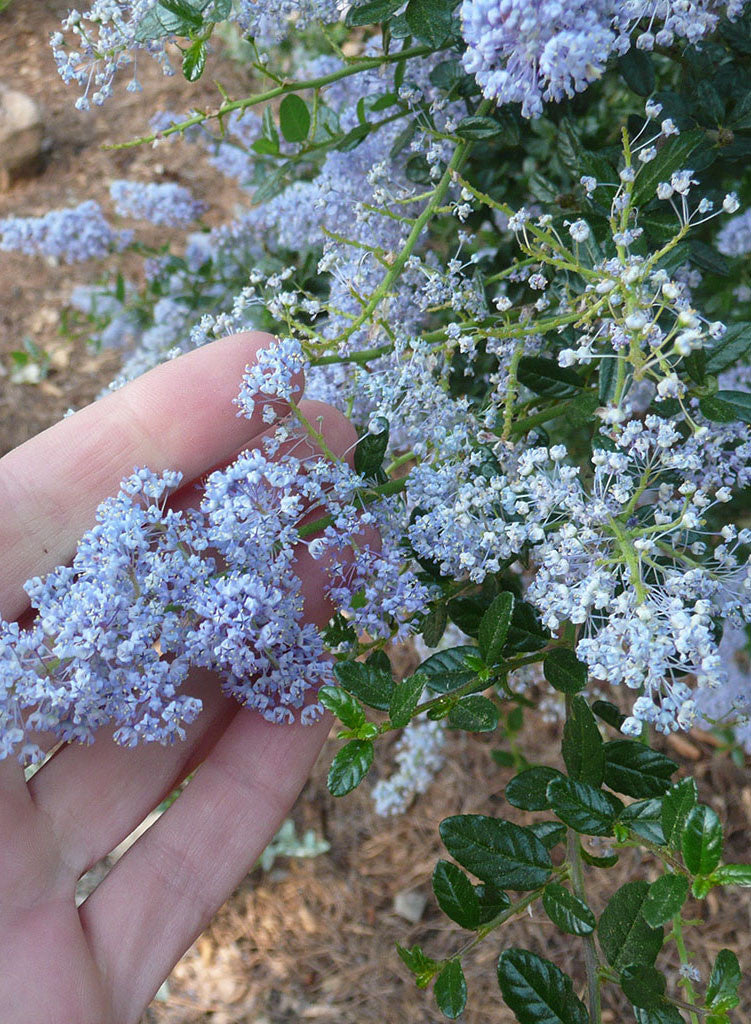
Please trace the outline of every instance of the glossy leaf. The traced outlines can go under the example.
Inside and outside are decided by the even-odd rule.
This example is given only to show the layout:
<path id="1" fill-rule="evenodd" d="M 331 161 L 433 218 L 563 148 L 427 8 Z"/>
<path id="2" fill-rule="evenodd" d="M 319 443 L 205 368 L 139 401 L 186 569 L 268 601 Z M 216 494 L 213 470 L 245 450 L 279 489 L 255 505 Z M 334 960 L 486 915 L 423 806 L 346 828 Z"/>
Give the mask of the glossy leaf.
<path id="1" fill-rule="evenodd" d="M 550 961 L 524 949 L 511 948 L 504 951 L 499 958 L 497 970 L 499 986 L 505 1002 L 516 1016 L 520 1024 L 589 1024 L 590 1018 L 584 1005 L 574 993 L 572 979 Z"/>
<path id="2" fill-rule="evenodd" d="M 351 729 L 356 729 L 366 723 L 366 717 L 360 703 L 343 688 L 331 686 L 322 686 L 318 693 L 318 698 L 325 707 L 337 716 L 344 725 Z"/>
<path id="3" fill-rule="evenodd" d="M 294 93 L 290 93 L 282 99 L 279 109 L 279 123 L 282 134 L 287 142 L 303 142 L 307 137 L 310 129 L 311 119 L 310 112 L 305 101 Z"/>
<path id="4" fill-rule="evenodd" d="M 700 410 L 706 418 L 714 422 L 723 423 L 730 423 L 739 421 L 751 424 L 751 393 L 734 390 L 721 390 L 710 396 L 701 398 L 699 402 Z"/>
<path id="5" fill-rule="evenodd" d="M 603 780 L 605 763 L 602 738 L 591 710 L 584 698 L 577 696 L 572 699 L 571 711 L 564 727 L 562 746 L 563 757 L 568 773 L 572 779 L 584 782 L 596 788 L 600 786 Z"/>
<path id="6" fill-rule="evenodd" d="M 636 798 L 643 798 L 661 795 L 670 788 L 670 776 L 677 770 L 678 765 L 660 753 L 641 743 L 631 740 L 625 739 L 605 743 L 603 750 L 605 759 L 604 776 L 604 783 L 615 791 Z"/>
<path id="7" fill-rule="evenodd" d="M 689 814 L 684 827 L 681 842 L 683 857 L 686 866 L 693 874 L 708 875 L 716 868 L 722 855 L 723 843 L 723 830 L 717 814 L 708 806 L 699 804 Z"/>
<path id="8" fill-rule="evenodd" d="M 728 949 L 721 949 L 717 955 L 711 974 L 706 993 L 706 1005 L 714 1010 L 727 1011 L 739 1005 L 738 991 L 742 978 L 739 962 L 735 953 Z"/>
<path id="9" fill-rule="evenodd" d="M 440 46 L 448 36 L 451 28 L 451 7 L 447 0 L 409 0 L 405 13 L 407 25 L 412 34 L 420 41 L 434 47 Z"/>
<path id="10" fill-rule="evenodd" d="M 338 797 L 345 795 L 357 787 L 367 773 L 372 763 L 374 755 L 374 744 L 368 740 L 353 740 L 348 743 L 338 752 L 333 761 L 328 774 L 328 788 L 332 795 Z"/>
<path id="11" fill-rule="evenodd" d="M 447 716 L 446 723 L 449 728 L 473 732 L 491 732 L 497 727 L 499 719 L 499 711 L 497 705 L 489 698 L 479 695 L 471 695 L 461 699 Z"/>
<path id="12" fill-rule="evenodd" d="M 476 675 L 475 669 L 468 667 L 466 657 L 477 657 L 477 648 L 472 646 L 460 646 L 438 652 L 427 659 L 419 666 L 419 670 L 426 678 L 426 684 L 429 689 L 437 693 L 450 693 L 472 681 Z"/>
<path id="13" fill-rule="evenodd" d="M 551 807 L 547 794 L 547 786 L 552 779 L 563 777 L 561 772 L 549 766 L 538 766 L 523 771 L 510 780 L 506 786 L 505 795 L 509 803 L 520 809 L 532 811 L 545 810 Z"/>
<path id="14" fill-rule="evenodd" d="M 618 970 L 634 964 L 653 964 L 663 944 L 663 929 L 651 926 L 643 917 L 642 909 L 648 897 L 649 883 L 641 880 L 627 883 L 615 892 L 602 913 L 597 927 L 600 944 L 609 963 Z"/>
<path id="15" fill-rule="evenodd" d="M 480 924 L 480 902 L 474 887 L 465 873 L 458 866 L 440 859 L 434 869 L 432 880 L 433 890 L 441 910 L 452 920 L 464 928 L 474 930 Z"/>
<path id="16" fill-rule="evenodd" d="M 718 866 L 712 873 L 710 877 L 714 884 L 723 885 L 733 885 L 743 887 L 751 887 L 751 865 L 730 863 Z"/>
<path id="17" fill-rule="evenodd" d="M 623 806 L 615 797 L 599 790 L 588 784 L 562 777 L 549 782 L 547 793 L 550 805 L 558 817 L 577 832 L 595 836 L 609 836 L 613 834 L 613 825 Z"/>
<path id="18" fill-rule="evenodd" d="M 461 962 L 457 960 L 450 960 L 437 976 L 434 987 L 434 994 L 438 1007 L 444 1015 L 450 1019 L 455 1019 L 463 1012 L 467 999 L 467 989 Z"/>
<path id="19" fill-rule="evenodd" d="M 506 821 L 477 814 L 451 816 L 440 823 L 440 834 L 445 846 L 456 860 L 480 879 L 505 889 L 520 890 L 531 890 L 543 885 L 549 880 L 553 865 L 546 848 L 530 830 Z"/>
<path id="20" fill-rule="evenodd" d="M 483 883 L 474 887 L 478 898 L 480 915 L 479 920 L 480 925 L 487 924 L 510 906 L 510 900 L 506 893 L 491 883 Z"/>
<path id="21" fill-rule="evenodd" d="M 483 615 L 479 625 L 478 640 L 481 655 L 488 665 L 494 665 L 500 660 L 511 622 L 515 600 L 514 595 L 509 592 L 503 592 L 496 597 Z"/>
<path id="22" fill-rule="evenodd" d="M 420 671 L 396 684 L 391 695 L 389 707 L 389 714 L 392 724 L 398 728 L 405 726 L 410 720 L 417 706 L 426 682 L 425 677 Z"/>
<path id="23" fill-rule="evenodd" d="M 646 1009 L 654 1008 L 664 1003 L 664 994 L 666 986 L 666 980 L 663 973 L 650 965 L 642 964 L 636 964 L 625 967 L 621 973 L 620 983 L 624 993 L 633 1006 Z"/>
<path id="24" fill-rule="evenodd" d="M 584 387 L 584 381 L 576 371 L 560 366 L 556 360 L 544 357 L 532 356 L 525 356 L 520 361 L 517 375 L 519 381 L 535 393 L 549 397 L 566 397 L 576 394 L 578 390 Z"/>
<path id="25" fill-rule="evenodd" d="M 680 848 L 682 834 L 686 819 L 698 800 L 698 792 L 695 780 L 689 777 L 672 786 L 663 798 L 661 818 L 664 837 L 666 844 L 674 848 Z"/>
<path id="26" fill-rule="evenodd" d="M 663 807 L 661 798 L 649 798 L 633 802 L 624 808 L 619 818 L 620 823 L 644 838 L 659 845 L 665 845 L 662 823 L 662 813 Z"/>
<path id="27" fill-rule="evenodd" d="M 689 889 L 689 880 L 683 875 L 665 874 L 650 885 L 648 896 L 643 906 L 643 915 L 648 924 L 655 926 L 660 926 L 674 917 L 681 909 L 688 895 Z"/>
<path id="28" fill-rule="evenodd" d="M 367 706 L 382 710 L 388 710 L 395 685 L 390 672 L 373 663 L 353 662 L 340 662 L 334 665 L 334 675 L 341 686 Z"/>
<path id="29" fill-rule="evenodd" d="M 548 883 L 543 893 L 543 906 L 550 919 L 564 932 L 576 935 L 583 935 L 591 933 L 594 929 L 596 924 L 595 916 L 587 905 L 563 886 L 557 883 Z"/>
<path id="30" fill-rule="evenodd" d="M 574 694 L 584 689 L 587 683 L 588 673 L 586 665 L 579 661 L 573 651 L 567 648 L 558 648 L 547 655 L 543 662 L 543 668 L 546 680 L 559 692 Z"/>
<path id="31" fill-rule="evenodd" d="M 733 366 L 751 353 L 751 323 L 736 323 L 728 326 L 726 331 L 706 352 L 706 370 L 708 374 L 716 375 Z"/>

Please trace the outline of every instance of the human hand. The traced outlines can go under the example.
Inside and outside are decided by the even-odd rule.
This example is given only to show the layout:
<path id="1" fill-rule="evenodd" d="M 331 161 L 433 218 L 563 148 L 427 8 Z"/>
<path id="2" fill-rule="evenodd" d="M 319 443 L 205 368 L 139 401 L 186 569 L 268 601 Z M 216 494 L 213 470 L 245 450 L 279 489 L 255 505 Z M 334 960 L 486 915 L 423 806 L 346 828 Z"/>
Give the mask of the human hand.
<path id="1" fill-rule="evenodd" d="M 222 695 L 215 675 L 195 670 L 185 691 L 202 699 L 204 707 L 183 743 L 122 748 L 111 741 L 112 730 L 101 729 L 93 746 L 65 745 L 27 782 L 14 758 L 0 762 L 0 1024 L 130 1024 L 135 1023 L 171 968 L 258 858 L 300 792 L 330 726 L 327 718 L 311 726 L 273 725 Z M 92 525 L 95 508 L 138 465 L 182 471 L 186 484 L 173 499 L 179 504 L 197 500 L 191 483 L 253 443 L 265 429 L 260 417 L 238 419 L 232 403 L 244 368 L 270 337 L 256 333 L 232 336 L 167 363 L 35 437 L 0 460 L 0 549 L 4 558 L 0 586 L 0 613 L 7 619 L 21 619 L 29 609 L 22 583 L 71 559 L 80 536 Z M 191 771 L 201 767 L 181 796 L 129 850 L 78 910 L 74 901 L 77 879 L 132 831 Z M 339 412 L 320 403 L 302 401 L 302 412 L 316 423 L 333 453 L 343 455 L 356 441 L 354 429 Z M 323 626 L 332 613 L 323 595 L 322 568 L 302 551 L 300 561 L 306 618 Z"/>

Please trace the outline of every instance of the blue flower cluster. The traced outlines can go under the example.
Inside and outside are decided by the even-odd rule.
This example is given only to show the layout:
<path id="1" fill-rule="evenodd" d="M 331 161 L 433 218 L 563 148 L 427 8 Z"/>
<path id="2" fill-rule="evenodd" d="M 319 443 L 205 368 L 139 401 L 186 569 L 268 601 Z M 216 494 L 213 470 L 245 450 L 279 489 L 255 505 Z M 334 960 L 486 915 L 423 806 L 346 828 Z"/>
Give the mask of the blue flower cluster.
<path id="1" fill-rule="evenodd" d="M 185 226 L 199 218 L 207 209 L 206 204 L 193 198 L 189 190 L 174 183 L 142 183 L 119 179 L 112 182 L 110 186 L 110 196 L 114 203 L 116 212 L 122 216 L 146 220 L 157 226 Z"/>
<path id="2" fill-rule="evenodd" d="M 133 232 L 114 229 L 107 221 L 98 203 L 89 199 L 75 207 L 51 211 L 39 217 L 11 217 L 0 220 L 0 249 L 7 251 L 19 251 L 28 255 L 41 256 L 70 264 L 105 257 L 111 252 L 123 249 L 132 241 Z"/>

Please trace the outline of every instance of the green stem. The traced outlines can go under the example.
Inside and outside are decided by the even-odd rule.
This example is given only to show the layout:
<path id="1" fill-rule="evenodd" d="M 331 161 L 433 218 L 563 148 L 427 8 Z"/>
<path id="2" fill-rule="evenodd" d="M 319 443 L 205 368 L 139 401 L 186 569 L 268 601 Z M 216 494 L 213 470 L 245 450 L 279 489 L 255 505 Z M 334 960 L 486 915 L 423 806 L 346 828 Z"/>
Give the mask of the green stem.
<path id="1" fill-rule="evenodd" d="M 271 100 L 283 95 L 308 89 L 317 89 L 347 77 L 388 64 L 415 57 L 423 56 L 433 52 L 433 48 L 426 46 L 419 46 L 397 53 L 378 57 L 362 58 L 334 72 L 305 81 L 293 81 L 240 100 L 225 102 L 215 110 L 210 112 L 197 112 L 186 120 L 168 127 L 160 131 L 125 142 L 105 146 L 104 149 L 124 149 L 150 143 L 176 133 L 181 133 L 193 126 L 203 124 L 206 120 L 224 117 L 237 110 L 242 110 Z"/>
<path id="2" fill-rule="evenodd" d="M 511 436 L 518 436 L 525 433 L 534 427 L 546 422 L 557 418 L 565 414 L 576 403 L 576 398 L 572 398 L 542 410 L 539 412 L 516 421 L 512 426 L 510 432 Z"/>
<path id="3" fill-rule="evenodd" d="M 690 962 L 688 956 L 683 936 L 683 932 L 682 928 L 683 924 L 680 912 L 673 917 L 673 935 L 681 962 L 682 966 L 688 966 Z M 688 1000 L 692 1005 L 697 1003 L 696 997 L 691 980 L 688 976 L 684 976 L 682 983 L 685 989 Z M 691 1024 L 699 1024 L 698 1017 L 693 1010 L 689 1013 Z"/>
<path id="4" fill-rule="evenodd" d="M 407 477 L 393 480 L 380 485 L 376 485 L 358 494 L 358 499 L 367 505 L 380 497 L 392 495 L 401 492 L 406 487 Z M 300 526 L 297 531 L 298 537 L 302 540 L 324 529 L 332 523 L 334 519 L 330 514 Z"/>

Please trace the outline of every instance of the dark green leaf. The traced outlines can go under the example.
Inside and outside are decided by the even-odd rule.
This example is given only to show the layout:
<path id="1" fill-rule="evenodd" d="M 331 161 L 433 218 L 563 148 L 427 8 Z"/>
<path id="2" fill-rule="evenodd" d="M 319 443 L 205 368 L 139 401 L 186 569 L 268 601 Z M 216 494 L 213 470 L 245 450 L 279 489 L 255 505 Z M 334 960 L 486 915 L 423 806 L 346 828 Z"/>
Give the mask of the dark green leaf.
<path id="1" fill-rule="evenodd" d="M 683 829 L 688 815 L 697 802 L 698 796 L 696 784 L 693 778 L 686 778 L 673 786 L 665 795 L 662 802 L 661 822 L 666 844 L 675 848 L 680 848 Z"/>
<path id="2" fill-rule="evenodd" d="M 460 646 L 438 652 L 427 659 L 419 666 L 419 671 L 426 676 L 428 688 L 437 693 L 449 693 L 465 685 L 473 680 L 476 675 L 475 669 L 467 667 L 466 657 L 476 657 L 478 653 L 477 648 L 472 646 Z"/>
<path id="3" fill-rule="evenodd" d="M 405 726 L 410 721 L 425 686 L 425 678 L 422 673 L 418 672 L 396 684 L 391 697 L 389 708 L 389 714 L 392 724 L 398 728 Z"/>
<path id="4" fill-rule="evenodd" d="M 597 856 L 590 853 L 580 844 L 580 852 L 584 862 L 593 866 L 604 869 L 612 867 L 618 862 L 620 856 L 616 853 L 609 854 L 602 856 Z"/>
<path id="5" fill-rule="evenodd" d="M 704 349 L 695 349 L 682 359 L 682 364 L 692 381 L 700 385 L 704 385 L 706 381 L 706 357 Z"/>
<path id="6" fill-rule="evenodd" d="M 318 698 L 323 705 L 337 716 L 345 726 L 351 729 L 356 729 L 366 723 L 366 717 L 360 703 L 343 688 L 331 686 L 322 686 L 318 693 Z"/>
<path id="7" fill-rule="evenodd" d="M 292 93 L 285 96 L 280 105 L 279 112 L 279 121 L 282 134 L 288 142 L 303 142 L 307 137 L 310 129 L 311 117 L 307 105 L 303 99 Z"/>
<path id="8" fill-rule="evenodd" d="M 618 61 L 618 69 L 631 90 L 644 97 L 650 97 L 655 89 L 655 73 L 651 55 L 633 46 Z"/>
<path id="9" fill-rule="evenodd" d="M 751 424 L 751 393 L 732 390 L 721 390 L 710 396 L 701 398 L 699 404 L 701 411 L 706 418 L 713 422 L 726 423 L 740 421 Z"/>
<path id="10" fill-rule="evenodd" d="M 478 641 L 481 654 L 486 664 L 493 665 L 500 661 L 511 621 L 515 601 L 513 593 L 503 592 L 496 597 L 485 612 L 479 624 Z"/>
<path id="11" fill-rule="evenodd" d="M 717 955 L 708 984 L 706 995 L 706 1005 L 714 1010 L 729 1010 L 739 1005 L 738 989 L 742 979 L 739 963 L 736 955 L 730 949 L 721 949 Z"/>
<path id="12" fill-rule="evenodd" d="M 487 609 L 487 603 L 482 601 L 481 597 L 479 595 L 468 597 L 462 597 L 451 599 L 446 606 L 450 619 L 468 636 L 477 637 L 481 620 Z"/>
<path id="13" fill-rule="evenodd" d="M 434 47 L 438 47 L 446 40 L 451 28 L 451 5 L 445 0 L 409 0 L 405 14 L 407 24 L 412 34 L 420 41 Z"/>
<path id="14" fill-rule="evenodd" d="M 621 713 L 617 706 L 611 702 L 604 700 L 598 700 L 593 702 L 592 709 L 595 715 L 612 727 L 616 729 L 620 728 L 626 716 Z"/>
<path id="15" fill-rule="evenodd" d="M 388 446 L 389 436 L 389 423 L 383 416 L 373 425 L 382 428 L 376 433 L 367 432 L 360 437 L 355 448 L 355 471 L 365 477 L 373 476 L 381 466 Z"/>
<path id="16" fill-rule="evenodd" d="M 424 641 L 427 647 L 436 647 L 440 641 L 446 628 L 448 616 L 445 604 L 439 603 L 426 614 L 422 621 L 421 628 L 421 633 Z"/>
<path id="17" fill-rule="evenodd" d="M 328 774 L 328 787 L 332 795 L 339 797 L 345 795 L 357 787 L 367 773 L 373 760 L 374 754 L 374 744 L 368 740 L 352 740 L 339 751 L 333 761 Z"/>
<path id="18" fill-rule="evenodd" d="M 479 901 L 479 924 L 483 925 L 491 921 L 510 906 L 510 900 L 506 893 L 491 883 L 484 883 L 474 887 Z"/>
<path id="19" fill-rule="evenodd" d="M 678 768 L 677 764 L 658 752 L 636 741 L 625 739 L 606 743 L 603 748 L 605 757 L 604 780 L 605 784 L 617 792 L 636 798 L 643 798 L 660 795 L 670 788 L 670 777 Z"/>
<path id="20" fill-rule="evenodd" d="M 189 24 L 194 28 L 200 28 L 203 22 L 201 10 L 203 5 L 194 5 L 185 0 L 160 0 L 159 6 Z"/>
<path id="21" fill-rule="evenodd" d="M 649 965 L 643 964 L 636 964 L 625 967 L 621 973 L 620 983 L 625 995 L 634 1006 L 647 1009 L 659 1006 L 664 1002 L 664 994 L 666 986 L 666 979 L 662 972 Z"/>
<path id="22" fill-rule="evenodd" d="M 751 323 L 736 323 L 729 326 L 723 336 L 712 345 L 706 352 L 707 357 L 706 366 L 706 372 L 714 376 L 733 366 L 751 353 Z"/>
<path id="23" fill-rule="evenodd" d="M 571 694 L 579 692 L 586 686 L 588 674 L 587 667 L 577 659 L 573 651 L 567 648 L 557 648 L 546 655 L 543 664 L 544 673 L 547 680 L 554 688 L 560 692 Z"/>
<path id="24" fill-rule="evenodd" d="M 520 809 L 533 811 L 550 809 L 550 804 L 547 795 L 547 786 L 552 779 L 563 777 L 560 771 L 548 766 L 538 766 L 523 771 L 510 780 L 505 789 L 505 796 L 509 803 Z"/>
<path id="25" fill-rule="evenodd" d="M 653 965 L 663 943 L 663 930 L 649 925 L 642 915 L 642 908 L 648 897 L 649 884 L 644 880 L 626 883 L 614 893 L 603 912 L 597 925 L 600 944 L 609 963 L 619 971 L 630 965 L 641 964 Z"/>
<path id="26" fill-rule="evenodd" d="M 681 845 L 684 861 L 688 870 L 694 874 L 705 875 L 711 874 L 718 864 L 722 855 L 723 841 L 723 828 L 717 815 L 710 807 L 700 804 L 693 808 L 687 817 L 682 836 Z"/>
<path id="27" fill-rule="evenodd" d="M 613 834 L 613 824 L 623 806 L 615 797 L 588 784 L 563 777 L 550 781 L 547 791 L 551 806 L 558 817 L 576 831 L 587 835 L 608 836 Z"/>
<path id="28" fill-rule="evenodd" d="M 350 7 L 345 20 L 346 25 L 353 27 L 381 23 L 402 6 L 403 0 L 366 0 L 366 2 Z"/>
<path id="29" fill-rule="evenodd" d="M 665 845 L 662 824 L 662 800 L 658 798 L 648 798 L 643 800 L 636 801 L 626 807 L 620 816 L 620 823 L 644 838 L 659 845 Z"/>
<path id="30" fill-rule="evenodd" d="M 604 777 L 604 758 L 602 738 L 591 710 L 583 697 L 575 696 L 571 703 L 571 710 L 564 728 L 562 744 L 562 755 L 571 779 L 584 782 L 596 788 L 601 785 Z"/>
<path id="31" fill-rule="evenodd" d="M 471 881 L 461 869 L 452 863 L 439 859 L 434 870 L 432 880 L 433 890 L 440 908 L 452 920 L 464 928 L 475 930 L 480 922 L 480 902 Z"/>
<path id="32" fill-rule="evenodd" d="M 584 1005 L 574 993 L 572 979 L 551 962 L 524 949 L 510 948 L 501 953 L 497 967 L 498 981 L 504 1000 L 521 1024 L 589 1024 L 590 1018 Z"/>
<path id="33" fill-rule="evenodd" d="M 567 831 L 566 826 L 558 822 L 550 820 L 546 820 L 533 823 L 526 827 L 539 839 L 546 849 L 550 850 L 566 839 Z"/>
<path id="34" fill-rule="evenodd" d="M 658 183 L 670 180 L 672 173 L 687 166 L 686 161 L 696 148 L 704 142 L 704 132 L 700 130 L 683 131 L 679 136 L 674 137 L 661 147 L 655 159 L 640 168 L 632 191 L 633 203 L 637 208 L 655 198 Z"/>
<path id="35" fill-rule="evenodd" d="M 535 610 L 529 603 L 517 600 L 514 605 L 511 623 L 508 633 L 506 646 L 508 651 L 515 653 L 536 651 L 545 646 L 548 636 L 541 624 Z"/>
<path id="36" fill-rule="evenodd" d="M 462 730 L 470 732 L 491 732 L 497 727 L 499 718 L 499 710 L 495 703 L 488 698 L 480 695 L 471 695 L 461 699 L 450 712 L 446 720 L 446 724 L 449 728 Z"/>
<path id="37" fill-rule="evenodd" d="M 727 258 L 720 253 L 714 248 L 694 238 L 689 241 L 689 249 L 691 262 L 702 269 L 721 276 L 728 276 L 730 268 Z"/>
<path id="38" fill-rule="evenodd" d="M 205 68 L 207 53 L 207 49 L 205 41 L 201 40 L 196 40 L 185 50 L 182 60 L 182 71 L 186 80 L 192 82 L 197 81 L 201 76 Z"/>
<path id="39" fill-rule="evenodd" d="M 559 366 L 556 360 L 543 357 L 530 356 L 521 358 L 517 374 L 518 380 L 532 391 L 547 397 L 565 397 L 573 395 L 580 389 L 584 387 L 584 382 L 577 372 L 569 368 Z"/>
<path id="40" fill-rule="evenodd" d="M 455 131 L 459 137 L 470 140 L 481 140 L 504 134 L 506 128 L 499 121 L 491 117 L 483 116 L 467 116 L 460 121 Z"/>
<path id="41" fill-rule="evenodd" d="M 550 919 L 564 932 L 576 935 L 583 935 L 591 933 L 594 929 L 596 923 L 595 916 L 585 903 L 560 884 L 556 883 L 548 883 L 543 893 L 543 906 Z"/>
<path id="42" fill-rule="evenodd" d="M 388 711 L 394 687 L 394 683 L 390 673 L 372 664 L 357 662 L 339 662 L 334 667 L 334 674 L 342 687 L 359 699 L 367 706 Z"/>
<path id="43" fill-rule="evenodd" d="M 438 1007 L 444 1015 L 450 1019 L 455 1019 L 463 1012 L 467 998 L 467 988 L 461 963 L 458 959 L 449 961 L 441 971 L 435 981 L 434 994 Z"/>
<path id="44" fill-rule="evenodd" d="M 751 887 L 751 865 L 745 864 L 735 864 L 731 863 L 719 866 L 712 872 L 711 879 L 715 884 L 722 885 L 735 885 L 743 887 Z"/>
<path id="45" fill-rule="evenodd" d="M 509 822 L 476 814 L 451 816 L 440 823 L 440 834 L 446 848 L 457 861 L 483 881 L 490 882 L 505 889 L 530 890 L 545 884 L 550 876 L 552 865 L 549 854 L 538 838 L 529 830 Z"/>
<path id="46" fill-rule="evenodd" d="M 684 1018 L 675 1006 L 666 1003 L 663 1005 L 654 1007 L 647 1009 L 634 1007 L 634 1013 L 637 1024 L 685 1024 Z"/>
<path id="47" fill-rule="evenodd" d="M 689 881 L 684 875 L 665 874 L 650 885 L 648 896 L 642 908 L 643 915 L 648 924 L 655 926 L 661 925 L 673 918 L 679 911 L 687 898 L 689 889 Z"/>

